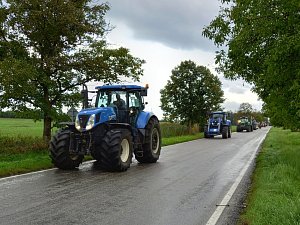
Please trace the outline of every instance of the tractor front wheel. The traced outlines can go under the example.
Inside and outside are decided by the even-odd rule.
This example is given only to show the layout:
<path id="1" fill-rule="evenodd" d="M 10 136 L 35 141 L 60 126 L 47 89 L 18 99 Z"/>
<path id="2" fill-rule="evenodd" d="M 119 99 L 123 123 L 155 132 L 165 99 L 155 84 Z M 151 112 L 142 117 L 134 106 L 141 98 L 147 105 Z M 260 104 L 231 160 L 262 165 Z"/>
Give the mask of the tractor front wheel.
<path id="1" fill-rule="evenodd" d="M 110 171 L 121 171 L 119 172 L 125 171 L 129 168 L 132 160 L 133 148 L 132 140 L 132 136 L 130 131 L 125 129 L 119 130 L 112 130 L 108 131 L 103 139 L 101 146 L 101 150 L 100 165 L 103 169 Z"/>
<path id="2" fill-rule="evenodd" d="M 227 139 L 228 137 L 228 127 L 223 127 L 222 132 L 222 137 L 223 139 Z"/>
<path id="3" fill-rule="evenodd" d="M 159 159 L 161 148 L 161 132 L 159 122 L 156 118 L 151 118 L 148 123 L 145 130 L 145 142 L 142 147 L 142 154 L 135 154 L 135 157 L 138 162 L 143 163 L 154 163 Z"/>
<path id="4" fill-rule="evenodd" d="M 51 139 L 49 150 L 50 150 L 50 156 L 55 166 L 61 169 L 68 170 L 73 169 L 77 167 L 82 163 L 84 156 L 82 155 L 74 154 L 70 154 L 69 150 L 70 140 L 70 131 L 68 130 L 63 130 L 59 132 Z"/>

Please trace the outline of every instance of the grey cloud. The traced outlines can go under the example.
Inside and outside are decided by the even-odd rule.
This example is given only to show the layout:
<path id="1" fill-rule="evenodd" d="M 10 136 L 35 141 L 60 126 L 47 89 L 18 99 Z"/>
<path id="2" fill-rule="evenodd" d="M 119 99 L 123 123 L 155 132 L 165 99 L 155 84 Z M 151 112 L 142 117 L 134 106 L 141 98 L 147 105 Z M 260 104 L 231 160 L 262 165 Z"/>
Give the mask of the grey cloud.
<path id="1" fill-rule="evenodd" d="M 220 78 L 222 85 L 224 89 L 228 88 L 228 91 L 232 93 L 241 94 L 243 94 L 250 89 L 251 89 L 251 85 L 242 80 L 232 80 L 226 79 L 223 77 Z"/>
<path id="2" fill-rule="evenodd" d="M 222 105 L 225 109 L 225 111 L 230 111 L 234 112 L 238 111 L 239 108 L 241 103 L 236 102 L 232 101 L 225 101 Z M 257 111 L 261 111 L 262 107 L 262 102 L 258 100 L 256 103 L 249 103 L 252 105 L 253 109 Z"/>
<path id="3" fill-rule="evenodd" d="M 115 19 L 123 22 L 133 30 L 135 38 L 159 42 L 169 47 L 181 49 L 201 49 L 207 51 L 213 51 L 216 49 L 211 41 L 202 36 L 202 31 L 204 26 L 209 24 L 212 19 L 218 14 L 219 4 L 218 0 L 210 1 L 212 0 L 172 0 L 174 1 L 166 0 L 155 1 L 151 0 L 110 0 L 111 10 L 107 13 L 108 18 Z"/>
<path id="4" fill-rule="evenodd" d="M 225 111 L 230 111 L 235 112 L 239 109 L 240 103 L 231 101 L 226 101 L 223 103 L 223 107 L 225 108 Z"/>

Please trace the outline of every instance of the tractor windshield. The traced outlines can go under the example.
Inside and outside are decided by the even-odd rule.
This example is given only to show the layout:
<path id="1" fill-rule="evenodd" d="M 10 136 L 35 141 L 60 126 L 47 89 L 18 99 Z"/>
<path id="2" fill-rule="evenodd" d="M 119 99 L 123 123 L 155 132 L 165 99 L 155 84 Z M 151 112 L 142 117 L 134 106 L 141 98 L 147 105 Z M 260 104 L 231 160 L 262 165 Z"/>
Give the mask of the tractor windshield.
<path id="1" fill-rule="evenodd" d="M 126 93 L 125 91 L 99 91 L 98 94 L 97 102 L 96 103 L 96 107 L 116 107 L 119 109 L 125 109 L 127 108 Z"/>
<path id="2" fill-rule="evenodd" d="M 241 123 L 247 123 L 248 122 L 248 118 L 242 118 L 240 119 Z"/>
<path id="3" fill-rule="evenodd" d="M 212 114 L 212 118 L 214 119 L 218 119 L 219 118 L 223 119 L 223 114 Z"/>

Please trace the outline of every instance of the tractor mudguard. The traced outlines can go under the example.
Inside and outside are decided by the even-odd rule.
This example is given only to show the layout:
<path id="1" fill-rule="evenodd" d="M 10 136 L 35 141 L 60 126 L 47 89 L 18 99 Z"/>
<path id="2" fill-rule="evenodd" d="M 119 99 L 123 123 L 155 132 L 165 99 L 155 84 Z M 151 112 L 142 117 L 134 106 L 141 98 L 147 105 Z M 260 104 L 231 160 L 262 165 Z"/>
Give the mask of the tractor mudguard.
<path id="1" fill-rule="evenodd" d="M 226 120 L 226 124 L 229 126 L 231 126 L 231 121 L 230 120 Z"/>
<path id="2" fill-rule="evenodd" d="M 143 112 L 140 112 L 137 119 L 136 128 L 140 129 L 144 129 L 148 123 L 148 122 L 150 119 L 150 118 L 154 116 L 155 118 L 156 116 L 151 112 L 147 112 L 141 111 Z"/>

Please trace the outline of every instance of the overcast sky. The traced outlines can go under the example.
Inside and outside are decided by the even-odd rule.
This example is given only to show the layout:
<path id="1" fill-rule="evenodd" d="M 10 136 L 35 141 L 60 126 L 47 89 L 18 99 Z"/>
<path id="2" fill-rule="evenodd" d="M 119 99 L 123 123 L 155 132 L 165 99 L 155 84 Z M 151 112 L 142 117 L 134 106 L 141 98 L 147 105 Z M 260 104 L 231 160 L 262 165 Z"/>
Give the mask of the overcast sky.
<path id="1" fill-rule="evenodd" d="M 230 81 L 225 79 L 222 75 L 215 72 L 215 67 L 214 60 L 216 48 L 210 40 L 204 38 L 201 34 L 204 26 L 208 24 L 218 13 L 220 4 L 218 0 L 161 0 L 157 1 L 151 0 L 109 0 L 111 8 L 106 17 L 108 22 L 115 27 L 112 32 L 108 35 L 108 42 L 117 47 L 125 47 L 129 49 L 133 55 L 142 59 L 146 60 L 144 67 L 144 75 L 141 79 L 141 84 L 149 83 L 149 87 L 147 100 L 148 102 L 147 109 L 153 112 L 162 118 L 162 112 L 160 108 L 160 95 L 159 91 L 165 86 L 171 74 L 171 70 L 180 64 L 183 60 L 191 60 L 200 65 L 208 67 L 213 73 L 218 75 L 223 84 L 222 88 L 225 94 L 226 101 L 223 105 L 225 109 L 234 111 L 238 109 L 239 105 L 244 102 L 250 103 L 255 109 L 260 110 L 262 102 L 258 101 L 258 96 L 250 91 L 250 86 L 242 81 Z"/>

